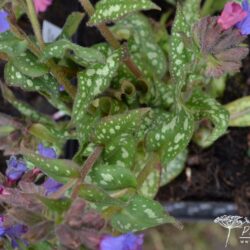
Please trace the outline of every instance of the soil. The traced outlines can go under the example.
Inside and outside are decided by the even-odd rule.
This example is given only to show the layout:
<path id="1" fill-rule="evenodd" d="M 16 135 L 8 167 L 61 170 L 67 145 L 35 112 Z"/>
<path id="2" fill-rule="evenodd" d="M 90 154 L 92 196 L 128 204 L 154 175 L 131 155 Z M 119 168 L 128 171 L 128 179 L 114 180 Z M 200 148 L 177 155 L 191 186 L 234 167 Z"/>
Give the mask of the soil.
<path id="1" fill-rule="evenodd" d="M 188 201 L 233 201 L 237 204 L 240 214 L 245 216 L 250 215 L 250 172 L 248 168 L 250 168 L 250 128 L 229 128 L 227 134 L 221 138 L 210 147 L 206 149 L 202 149 L 191 142 L 189 146 L 189 156 L 186 165 L 185 171 L 177 178 L 168 185 L 160 189 L 156 198 L 161 201 L 177 201 L 181 200 Z M 243 96 L 250 95 L 250 56 L 244 61 L 242 70 L 240 73 L 228 79 L 227 86 L 223 97 L 220 101 L 223 103 L 227 103 Z M 49 9 L 46 13 L 41 15 L 40 20 L 45 19 L 61 27 L 69 13 L 78 9 L 79 5 L 77 0 L 67 1 L 69 0 L 54 0 L 54 4 Z M 87 17 L 85 17 L 77 35 L 73 39 L 82 45 L 87 46 L 103 41 L 103 39 L 98 31 L 85 25 Z M 17 112 L 8 104 L 3 105 L 3 100 L 0 96 L 0 112 L 10 113 Z M 161 0 L 154 1 L 161 6 L 164 11 L 168 10 L 170 6 Z M 155 19 L 159 19 L 159 12 L 155 11 L 148 11 L 147 14 Z M 31 102 L 37 100 L 37 96 L 33 101 L 34 96 L 30 93 L 25 95 L 25 99 Z M 23 19 L 23 24 L 26 30 L 30 29 L 29 25 L 25 24 L 27 20 Z M 0 65 L 0 77 L 2 74 L 3 65 Z M 191 177 L 187 178 L 187 172 L 191 172 Z M 91 1 L 94 3 L 98 1 Z"/>

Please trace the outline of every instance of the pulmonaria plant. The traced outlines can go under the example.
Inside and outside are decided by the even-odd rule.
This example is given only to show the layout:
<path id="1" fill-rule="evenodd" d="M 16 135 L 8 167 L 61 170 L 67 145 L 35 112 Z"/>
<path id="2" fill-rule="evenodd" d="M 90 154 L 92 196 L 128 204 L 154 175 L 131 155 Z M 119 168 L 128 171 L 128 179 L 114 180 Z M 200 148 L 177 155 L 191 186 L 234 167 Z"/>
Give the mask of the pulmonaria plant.
<path id="1" fill-rule="evenodd" d="M 1 178 L 0 201 L 5 207 L 3 218 L 10 218 L 10 229 L 21 225 L 26 230 L 11 236 L 5 225 L 0 224 L 0 231 L 3 242 L 10 248 L 14 239 L 16 247 L 31 249 L 83 249 L 100 250 L 142 250 L 143 240 L 142 230 L 166 223 L 173 223 L 180 226 L 154 198 L 160 186 L 168 184 L 184 170 L 188 150 L 187 146 L 192 139 L 201 146 L 208 147 L 226 132 L 228 125 L 247 124 L 244 109 L 250 108 L 240 99 L 240 105 L 229 104 L 225 108 L 212 95 L 212 87 L 217 77 L 239 71 L 243 59 L 248 55 L 248 48 L 243 42 L 248 34 L 249 4 L 245 1 L 241 4 L 231 2 L 226 4 L 221 16 L 211 16 L 200 18 L 200 0 L 186 0 L 182 5 L 178 5 L 170 36 L 162 25 L 151 22 L 141 11 L 160 8 L 151 0 L 99 0 L 94 9 L 89 0 L 79 1 L 89 16 L 88 25 L 95 26 L 100 30 L 107 42 L 99 43 L 89 47 L 83 47 L 72 42 L 71 38 L 77 30 L 84 16 L 82 12 L 73 12 L 67 19 L 60 36 L 53 43 L 45 43 L 41 34 L 37 14 L 46 10 L 52 1 L 20 0 L 6 1 L 0 14 L 0 56 L 5 61 L 4 76 L 5 82 L 0 84 L 2 95 L 21 114 L 16 117 L 0 113 L 0 148 L 9 157 L 5 177 Z M 53 113 L 46 113 L 40 108 L 16 96 L 16 88 L 43 96 L 41 106 L 53 105 Z M 28 15 L 35 35 L 26 33 L 17 23 L 21 13 Z M 71 159 L 64 159 L 65 149 L 73 141 L 77 141 L 79 146 Z M 232 119 L 232 112 L 238 112 L 236 121 Z"/>

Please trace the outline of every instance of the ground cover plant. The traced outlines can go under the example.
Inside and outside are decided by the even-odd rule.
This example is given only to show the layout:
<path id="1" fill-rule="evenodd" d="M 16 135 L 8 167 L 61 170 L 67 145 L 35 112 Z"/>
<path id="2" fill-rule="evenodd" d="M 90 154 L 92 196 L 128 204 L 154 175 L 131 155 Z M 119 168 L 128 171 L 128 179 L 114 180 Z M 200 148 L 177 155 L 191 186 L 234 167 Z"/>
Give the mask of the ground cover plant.
<path id="1" fill-rule="evenodd" d="M 15 117 L 2 113 L 0 117 L 0 147 L 9 158 L 6 169 L 1 177 L 0 199 L 2 206 L 0 233 L 5 249 L 19 248 L 24 249 L 141 249 L 143 242 L 142 230 L 169 222 L 180 229 L 182 225 L 168 214 L 154 198 L 160 186 L 167 184 L 181 172 L 187 155 L 187 146 L 192 139 L 202 147 L 208 147 L 227 132 L 228 126 L 249 126 L 249 97 L 245 97 L 223 106 L 216 99 L 218 93 L 223 92 L 224 77 L 239 71 L 243 60 L 250 51 L 244 42 L 249 32 L 249 5 L 247 0 L 240 3 L 232 2 L 226 3 L 220 16 L 209 16 L 214 6 L 195 0 L 187 0 L 176 5 L 176 12 L 170 35 L 164 26 L 169 13 L 164 14 L 160 22 L 155 22 L 146 17 L 141 11 L 153 9 L 160 11 L 159 7 L 150 0 L 101 0 L 94 7 L 89 0 L 80 0 L 84 12 L 73 12 L 67 19 L 61 34 L 54 42 L 44 43 L 37 15 L 53 3 L 49 0 L 38 1 L 26 0 L 6 1 L 1 2 L 0 23 L 0 58 L 6 61 L 1 89 L 4 99 L 19 111 L 19 115 Z M 88 25 L 96 27 L 107 41 L 88 47 L 82 47 L 72 42 L 72 38 L 85 14 L 89 17 Z M 49 115 L 18 98 L 16 89 L 41 95 L 57 112 L 53 115 Z M 64 159 L 64 146 L 71 140 L 78 141 L 79 147 L 72 159 Z M 33 34 L 28 34 L 19 26 L 18 19 L 27 16 L 33 29 Z"/>

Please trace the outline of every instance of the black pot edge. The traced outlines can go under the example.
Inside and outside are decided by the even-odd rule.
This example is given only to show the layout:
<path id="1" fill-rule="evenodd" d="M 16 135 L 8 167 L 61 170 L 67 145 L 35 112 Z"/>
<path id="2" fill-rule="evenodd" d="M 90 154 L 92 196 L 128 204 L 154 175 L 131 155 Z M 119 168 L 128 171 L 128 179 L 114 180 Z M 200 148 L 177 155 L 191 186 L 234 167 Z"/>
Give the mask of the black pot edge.
<path id="1" fill-rule="evenodd" d="M 179 202 L 163 202 L 161 203 L 164 207 L 167 212 L 178 220 L 183 221 L 191 222 L 192 221 L 213 221 L 216 217 L 224 215 L 239 215 L 236 204 L 232 202 L 224 202 L 210 201 L 206 202 L 202 201 L 181 201 Z"/>

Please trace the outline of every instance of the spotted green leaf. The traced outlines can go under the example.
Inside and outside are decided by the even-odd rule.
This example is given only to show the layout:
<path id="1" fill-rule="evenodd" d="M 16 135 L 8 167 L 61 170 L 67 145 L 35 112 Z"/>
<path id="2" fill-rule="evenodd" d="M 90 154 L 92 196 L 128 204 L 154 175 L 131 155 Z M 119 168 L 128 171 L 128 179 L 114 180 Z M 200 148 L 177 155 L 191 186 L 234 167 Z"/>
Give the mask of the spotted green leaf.
<path id="1" fill-rule="evenodd" d="M 229 120 L 229 114 L 227 110 L 220 104 L 214 99 L 200 91 L 201 90 L 196 90 L 193 94 L 188 102 L 188 105 L 190 108 L 194 113 L 196 120 L 204 119 L 204 118 L 208 119 L 213 123 L 214 127 L 205 134 L 204 138 L 202 133 L 200 139 L 199 139 L 204 147 L 209 146 L 216 140 L 226 132 L 228 126 Z M 199 134 L 199 130 L 197 133 Z"/>
<path id="2" fill-rule="evenodd" d="M 6 81 L 8 85 L 12 86 L 19 87 L 27 91 L 40 91 L 46 93 L 50 95 L 56 96 L 59 94 L 58 85 L 56 81 L 50 74 L 40 77 L 32 79 L 27 76 L 23 74 L 15 67 L 11 61 L 10 61 L 6 64 L 5 68 L 4 73 L 5 82 Z"/>
<path id="3" fill-rule="evenodd" d="M 149 21 L 143 14 L 136 13 L 118 22 L 112 29 L 115 35 L 121 39 L 125 39 L 128 40 L 128 44 L 130 53 L 134 60 L 138 59 L 138 63 L 137 61 L 135 65 L 140 66 L 141 71 L 146 70 L 146 77 L 149 70 L 150 74 L 155 75 L 161 79 L 165 75 L 167 67 L 167 60 L 162 50 L 156 41 L 153 30 Z M 148 69 L 145 69 L 145 65 L 143 63 L 141 58 L 141 60 L 134 54 L 138 53 L 142 54 L 144 62 L 146 59 L 146 64 L 148 65 Z"/>
<path id="4" fill-rule="evenodd" d="M 136 149 L 136 141 L 134 137 L 132 135 L 128 134 L 123 134 L 117 137 L 116 137 L 107 144 L 105 148 L 104 154 L 104 158 L 106 162 L 110 164 L 114 164 L 118 166 L 129 168 L 132 168 L 135 159 Z"/>
<path id="5" fill-rule="evenodd" d="M 80 24 L 84 17 L 84 13 L 78 12 L 72 12 L 67 18 L 67 19 L 63 27 L 62 33 L 61 34 L 59 38 L 62 37 L 64 37 L 70 39 L 76 32 Z"/>
<path id="6" fill-rule="evenodd" d="M 39 63 L 38 64 L 38 59 L 31 53 L 27 51 L 28 52 L 24 52 L 16 56 L 14 60 L 12 60 L 14 66 L 23 74 L 29 77 L 39 77 L 44 75 L 48 73 L 48 69 L 46 65 Z"/>
<path id="7" fill-rule="evenodd" d="M 108 193 L 99 187 L 89 184 L 82 184 L 79 189 L 79 196 L 90 202 L 92 202 L 96 204 L 109 205 L 115 205 L 120 204 L 122 203 L 117 200 L 113 199 Z"/>
<path id="8" fill-rule="evenodd" d="M 111 56 L 107 58 L 105 65 L 101 64 L 96 64 L 89 68 L 85 71 L 80 72 L 78 75 L 78 89 L 74 104 L 73 109 L 72 119 L 75 121 L 77 128 L 79 140 L 82 141 L 86 135 L 85 131 L 86 127 L 84 124 L 86 119 L 91 121 L 95 119 L 90 117 L 86 117 L 86 110 L 87 108 L 97 95 L 101 94 L 105 90 L 109 87 L 111 81 L 116 72 L 120 62 L 120 50 L 116 50 Z"/>
<path id="9" fill-rule="evenodd" d="M 180 84 L 179 81 L 183 76 L 185 74 L 186 74 L 185 70 L 188 59 L 188 55 L 186 50 L 184 47 L 184 43 L 183 39 L 182 34 L 188 34 L 189 30 L 189 27 L 185 19 L 185 15 L 183 13 L 182 8 L 178 4 L 176 14 L 174 22 L 172 29 L 172 33 L 170 43 L 169 55 L 170 57 L 170 72 L 172 77 L 175 81 L 176 83 Z M 182 80 L 181 84 L 183 84 Z"/>
<path id="10" fill-rule="evenodd" d="M 250 96 L 246 96 L 246 97 L 241 98 L 234 101 L 224 106 L 228 111 L 230 114 L 229 126 L 238 127 L 250 126 Z"/>
<path id="11" fill-rule="evenodd" d="M 40 155 L 24 152 L 25 159 L 34 164 L 34 166 L 38 167 L 45 173 L 52 178 L 53 178 L 58 181 L 61 182 L 67 178 L 76 178 L 80 176 L 80 169 L 77 164 L 72 161 L 68 160 L 56 159 L 50 159 L 39 156 Z"/>
<path id="12" fill-rule="evenodd" d="M 200 15 L 200 6 L 201 0 L 185 0 L 183 6 L 183 13 L 185 13 L 184 18 L 185 16 L 186 21 L 190 28 L 192 28 L 192 26 L 198 19 L 199 21 Z"/>
<path id="13" fill-rule="evenodd" d="M 2 84 L 1 85 L 1 90 L 5 100 L 7 100 L 12 105 L 22 114 L 26 117 L 31 119 L 33 121 L 39 122 L 38 121 L 45 123 L 52 123 L 52 120 L 47 116 L 46 115 L 39 112 L 33 108 L 33 107 L 26 103 L 22 101 L 17 99 L 12 92 L 8 87 Z"/>
<path id="14" fill-rule="evenodd" d="M 94 132 L 92 136 L 92 140 L 96 143 L 101 144 L 106 144 L 110 142 L 114 138 L 121 134 L 128 133 L 126 134 L 131 134 L 135 132 L 142 120 L 142 117 L 150 110 L 147 108 L 141 108 L 143 109 L 139 109 L 126 112 L 125 113 L 112 116 L 108 116 L 102 119 L 96 126 L 94 130 Z"/>
<path id="15" fill-rule="evenodd" d="M 47 124 L 46 126 L 43 124 L 38 123 L 34 123 L 29 127 L 28 132 L 38 138 L 39 140 L 48 142 L 58 146 L 59 147 L 66 142 L 67 139 L 71 139 L 72 136 L 65 130 L 63 129 L 58 128 L 55 124 Z"/>
<path id="16" fill-rule="evenodd" d="M 178 154 L 173 160 L 169 162 L 168 157 L 166 160 L 166 164 L 164 158 L 162 161 L 162 166 L 161 181 L 160 185 L 163 186 L 167 184 L 177 177 L 183 170 L 185 166 L 185 162 L 187 157 L 187 150 L 184 150 L 184 151 Z"/>
<path id="17" fill-rule="evenodd" d="M 25 41 L 23 41 L 17 38 L 9 31 L 5 32 L 0 33 L 0 52 L 7 54 L 9 56 L 14 58 L 21 53 L 23 53 L 27 48 L 27 42 Z"/>
<path id="18" fill-rule="evenodd" d="M 167 161 L 171 161 L 180 152 L 187 146 L 193 134 L 194 128 L 194 120 L 193 115 L 189 113 L 189 112 L 186 108 L 182 106 L 178 106 L 175 112 L 170 113 L 165 115 L 161 114 L 164 117 L 157 120 L 155 125 L 149 132 L 146 139 L 147 146 L 148 150 L 161 150 L 161 158 Z"/>
<path id="19" fill-rule="evenodd" d="M 40 196 L 36 196 L 38 199 L 39 200 L 46 206 L 50 213 L 54 214 L 56 212 L 58 214 L 62 214 L 67 211 L 70 207 L 71 203 L 71 200 L 67 198 L 63 198 L 58 200 L 54 199 L 50 199 L 46 197 Z"/>
<path id="20" fill-rule="evenodd" d="M 170 72 L 172 77 L 177 85 L 177 92 L 180 92 L 183 86 L 189 82 L 200 80 L 196 73 L 196 64 L 195 59 L 198 52 L 197 48 L 194 44 L 191 33 L 192 33 L 193 24 L 199 19 L 200 0 L 186 0 L 183 6 L 177 4 L 177 10 L 171 34 L 169 54 L 170 56 Z M 193 72 L 189 77 L 185 77 L 191 73 L 189 72 Z"/>
<path id="21" fill-rule="evenodd" d="M 152 170 L 151 172 L 143 183 L 139 191 L 139 193 L 143 195 L 144 197 L 151 198 L 151 199 L 154 198 L 158 191 L 160 184 L 161 179 L 161 175 L 162 169 L 161 171 L 161 166 L 157 164 L 155 164 L 152 166 Z"/>
<path id="22" fill-rule="evenodd" d="M 175 86 L 171 84 L 166 84 L 166 83 L 161 81 L 155 80 L 153 85 L 151 87 L 147 94 L 144 98 L 141 98 L 141 100 L 146 100 L 146 103 L 150 105 L 150 106 L 162 108 L 169 108 L 174 102 L 174 91 Z"/>
<path id="23" fill-rule="evenodd" d="M 113 115 L 119 113 L 121 113 L 127 110 L 127 107 L 125 103 L 119 100 L 117 100 L 111 97 L 106 96 L 102 96 L 104 97 L 96 98 L 93 103 L 91 107 L 95 108 L 94 109 L 93 112 L 98 113 L 100 113 L 101 116 Z"/>
<path id="24" fill-rule="evenodd" d="M 118 231 L 123 233 L 128 232 L 133 232 L 142 230 L 159 225 L 167 223 L 175 223 L 175 219 L 170 216 L 165 212 L 163 207 L 157 202 L 151 199 L 138 195 L 136 195 L 130 200 L 129 204 L 125 207 L 119 212 L 112 217 L 111 221 L 112 227 Z"/>
<path id="25" fill-rule="evenodd" d="M 117 190 L 125 188 L 134 187 L 136 187 L 136 179 L 134 175 L 129 169 L 115 165 L 101 164 L 100 165 L 96 165 L 91 171 L 89 174 L 90 179 L 91 177 L 91 182 L 95 183 L 96 184 L 105 190 Z"/>
<path id="26" fill-rule="evenodd" d="M 135 0 L 137 1 L 131 0 L 101 0 L 96 4 L 95 8 L 95 12 L 94 14 L 91 18 L 89 22 L 89 25 L 94 25 L 99 24 L 105 22 L 113 22 L 130 13 L 142 10 L 156 9 L 160 10 L 160 8 L 155 4 L 149 0 Z"/>
<path id="27" fill-rule="evenodd" d="M 46 46 L 46 47 L 43 51 L 43 53 L 40 60 L 44 62 L 52 58 L 56 58 L 61 59 L 65 57 L 66 56 L 70 57 L 70 58 L 80 65 L 84 66 L 88 66 L 91 63 L 102 63 L 106 62 L 102 54 L 97 50 L 96 49 L 83 47 L 73 43 L 66 39 L 61 39 Z"/>

